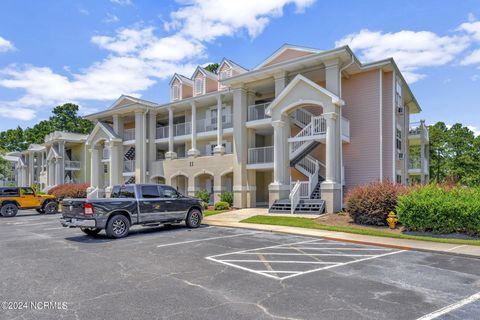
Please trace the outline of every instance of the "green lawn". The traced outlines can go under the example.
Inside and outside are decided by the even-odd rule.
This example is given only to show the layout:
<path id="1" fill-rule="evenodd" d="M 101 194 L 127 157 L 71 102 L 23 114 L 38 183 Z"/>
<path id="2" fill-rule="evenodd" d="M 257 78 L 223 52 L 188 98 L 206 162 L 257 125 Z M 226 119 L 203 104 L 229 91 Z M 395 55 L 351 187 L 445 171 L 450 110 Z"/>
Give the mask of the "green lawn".
<path id="1" fill-rule="evenodd" d="M 204 217 L 206 217 L 222 213 L 227 211 L 229 210 L 216 210 L 218 211 L 212 210 L 204 210 Z"/>
<path id="2" fill-rule="evenodd" d="M 424 236 L 419 236 L 395 233 L 391 233 L 387 231 L 375 230 L 358 227 L 331 226 L 318 223 L 311 219 L 298 217 L 290 217 L 257 215 L 241 221 L 241 222 L 246 223 L 262 224 L 273 225 L 286 226 L 333 231 L 342 232 L 365 235 L 374 236 L 396 238 L 402 239 L 419 240 L 443 243 L 459 244 L 463 244 L 480 246 L 480 240 L 449 239 Z"/>

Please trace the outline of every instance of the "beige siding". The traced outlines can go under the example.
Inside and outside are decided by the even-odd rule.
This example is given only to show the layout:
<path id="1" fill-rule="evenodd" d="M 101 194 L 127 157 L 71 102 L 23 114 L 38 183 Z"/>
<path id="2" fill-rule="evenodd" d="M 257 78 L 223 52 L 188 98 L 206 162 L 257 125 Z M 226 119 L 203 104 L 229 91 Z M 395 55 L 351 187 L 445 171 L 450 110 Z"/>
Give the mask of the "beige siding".
<path id="1" fill-rule="evenodd" d="M 214 91 L 218 91 L 218 81 L 208 78 L 206 78 L 206 93 L 212 92 Z"/>
<path id="2" fill-rule="evenodd" d="M 311 52 L 308 52 L 291 49 L 286 49 L 286 50 L 274 59 L 264 66 L 264 67 L 279 63 L 285 61 L 293 59 L 312 54 Z"/>
<path id="3" fill-rule="evenodd" d="M 383 134 L 383 177 L 390 180 L 395 181 L 395 174 L 393 171 L 393 153 L 395 146 L 394 141 L 395 129 L 393 123 L 393 114 L 394 110 L 393 103 L 393 72 L 384 72 L 383 75 Z"/>
<path id="4" fill-rule="evenodd" d="M 182 99 L 188 98 L 192 97 L 193 91 L 191 86 L 184 84 L 182 86 Z"/>
<path id="5" fill-rule="evenodd" d="M 342 79 L 342 94 L 346 104 L 342 111 L 344 117 L 350 120 L 350 144 L 343 144 L 343 152 L 345 172 L 345 182 L 347 189 L 355 185 L 367 183 L 373 181 L 379 180 L 380 176 L 380 122 L 379 115 L 380 107 L 379 84 L 379 71 L 375 70 L 359 74 L 353 75 L 348 79 Z"/>

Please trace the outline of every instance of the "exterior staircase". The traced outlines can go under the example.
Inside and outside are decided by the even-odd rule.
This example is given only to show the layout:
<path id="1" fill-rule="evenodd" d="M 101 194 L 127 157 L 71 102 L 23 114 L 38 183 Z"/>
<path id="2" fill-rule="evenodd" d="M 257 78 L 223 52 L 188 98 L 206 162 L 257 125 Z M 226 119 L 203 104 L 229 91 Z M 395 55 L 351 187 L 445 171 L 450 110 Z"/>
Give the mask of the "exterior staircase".
<path id="1" fill-rule="evenodd" d="M 135 177 L 130 177 L 129 179 L 125 181 L 125 184 L 135 184 Z"/>
<path id="2" fill-rule="evenodd" d="M 126 153 L 124 155 L 124 159 L 127 160 L 135 160 L 135 149 L 134 147 L 130 147 Z"/>
<path id="3" fill-rule="evenodd" d="M 294 167 L 304 175 L 308 177 L 308 181 L 299 181 L 291 183 L 291 191 L 288 199 L 276 200 L 268 211 L 272 213 L 289 213 L 293 214 L 308 213 L 320 214 L 324 212 L 325 206 L 325 201 L 320 199 L 320 184 L 324 179 L 320 175 L 320 166 L 326 167 L 322 162 L 309 155 L 310 152 L 317 147 L 320 143 L 318 139 L 325 135 L 326 131 L 326 124 L 325 119 L 321 116 L 316 116 L 306 110 L 298 109 L 290 116 L 293 123 L 302 129 L 298 134 L 289 139 L 290 145 L 290 166 Z"/>

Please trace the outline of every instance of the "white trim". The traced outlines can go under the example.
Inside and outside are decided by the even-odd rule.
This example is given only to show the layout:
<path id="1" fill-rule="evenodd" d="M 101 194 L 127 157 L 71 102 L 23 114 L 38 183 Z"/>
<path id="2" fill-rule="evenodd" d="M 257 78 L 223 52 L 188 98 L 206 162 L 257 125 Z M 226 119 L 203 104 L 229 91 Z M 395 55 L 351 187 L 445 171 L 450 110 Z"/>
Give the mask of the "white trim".
<path id="1" fill-rule="evenodd" d="M 379 68 L 379 103 L 380 107 L 379 126 L 380 149 L 380 181 L 383 180 L 383 69 Z"/>
<path id="2" fill-rule="evenodd" d="M 286 44 L 284 45 L 278 49 L 266 59 L 253 69 L 255 70 L 259 69 L 263 67 L 278 57 L 287 50 L 292 50 L 306 52 L 314 54 L 315 53 L 319 53 L 322 51 L 321 50 L 310 48 Z"/>
<path id="3" fill-rule="evenodd" d="M 392 167 L 392 181 L 396 181 L 396 128 L 396 120 L 395 115 L 396 117 L 395 96 L 395 85 L 396 73 L 394 70 L 392 73 L 392 129 L 393 143 L 392 150 L 393 148 Z"/>

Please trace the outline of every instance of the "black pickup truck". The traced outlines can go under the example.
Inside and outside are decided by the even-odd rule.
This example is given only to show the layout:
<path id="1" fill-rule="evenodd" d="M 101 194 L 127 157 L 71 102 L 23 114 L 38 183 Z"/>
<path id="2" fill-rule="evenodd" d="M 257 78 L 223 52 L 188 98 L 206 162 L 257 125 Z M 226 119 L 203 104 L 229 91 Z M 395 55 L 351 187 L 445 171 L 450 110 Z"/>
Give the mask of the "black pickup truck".
<path id="1" fill-rule="evenodd" d="M 137 225 L 153 226 L 163 224 L 179 223 L 185 221 L 187 227 L 196 228 L 200 226 L 203 216 L 201 200 L 195 198 L 183 196 L 172 187 L 167 185 L 147 184 L 129 184 L 131 185 L 114 186 L 110 198 L 90 199 L 64 199 L 62 203 L 62 213 L 61 224 L 65 227 L 79 227 L 85 233 L 89 235 L 96 235 L 104 228 L 108 237 L 115 238 L 120 238 L 128 235 L 130 226 Z"/>

